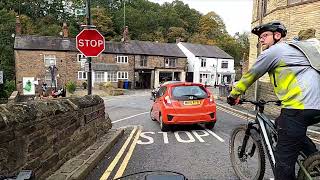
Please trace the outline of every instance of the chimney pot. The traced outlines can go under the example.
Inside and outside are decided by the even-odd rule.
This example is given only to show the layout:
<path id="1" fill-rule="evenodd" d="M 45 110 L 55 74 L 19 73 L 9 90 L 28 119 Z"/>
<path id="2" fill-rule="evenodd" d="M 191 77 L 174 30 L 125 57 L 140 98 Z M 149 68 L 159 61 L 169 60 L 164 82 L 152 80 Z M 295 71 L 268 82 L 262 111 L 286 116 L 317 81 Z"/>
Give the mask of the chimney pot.
<path id="1" fill-rule="evenodd" d="M 16 28 L 15 32 L 16 30 L 16 35 L 21 35 L 22 31 L 21 26 L 20 17 L 18 16 L 16 16 Z"/>
<path id="2" fill-rule="evenodd" d="M 69 35 L 68 31 L 68 27 L 66 21 L 65 23 L 64 21 L 62 30 L 63 32 L 63 38 L 68 38 L 68 33 Z"/>

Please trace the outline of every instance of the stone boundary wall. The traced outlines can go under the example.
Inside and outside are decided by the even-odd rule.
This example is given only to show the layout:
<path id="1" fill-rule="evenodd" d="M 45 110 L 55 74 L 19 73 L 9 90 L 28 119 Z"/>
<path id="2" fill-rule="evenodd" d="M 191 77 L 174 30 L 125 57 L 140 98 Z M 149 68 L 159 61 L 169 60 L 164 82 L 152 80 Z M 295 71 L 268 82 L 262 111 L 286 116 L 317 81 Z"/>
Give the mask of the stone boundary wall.
<path id="1" fill-rule="evenodd" d="M 66 98 L 45 100 L 31 101 L 19 103 L 0 104 L 0 175 L 13 175 L 23 169 L 33 170 L 36 179 L 44 179 L 54 172 L 64 163 L 84 150 L 91 145 L 100 137 L 106 133 L 111 127 L 111 121 L 106 113 L 103 99 L 98 96 L 86 96 L 78 98 Z"/>

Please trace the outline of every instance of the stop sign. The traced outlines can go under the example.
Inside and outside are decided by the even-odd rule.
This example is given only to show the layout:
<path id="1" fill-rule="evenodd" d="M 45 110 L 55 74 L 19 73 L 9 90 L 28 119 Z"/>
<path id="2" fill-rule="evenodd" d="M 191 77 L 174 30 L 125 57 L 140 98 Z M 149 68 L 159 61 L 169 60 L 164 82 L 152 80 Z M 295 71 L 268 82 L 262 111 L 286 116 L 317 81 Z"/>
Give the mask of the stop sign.
<path id="1" fill-rule="evenodd" d="M 87 57 L 95 57 L 99 55 L 100 53 L 104 51 L 105 47 L 105 38 L 100 33 L 100 32 L 95 29 L 83 29 L 76 37 L 76 46 L 79 51 Z"/>

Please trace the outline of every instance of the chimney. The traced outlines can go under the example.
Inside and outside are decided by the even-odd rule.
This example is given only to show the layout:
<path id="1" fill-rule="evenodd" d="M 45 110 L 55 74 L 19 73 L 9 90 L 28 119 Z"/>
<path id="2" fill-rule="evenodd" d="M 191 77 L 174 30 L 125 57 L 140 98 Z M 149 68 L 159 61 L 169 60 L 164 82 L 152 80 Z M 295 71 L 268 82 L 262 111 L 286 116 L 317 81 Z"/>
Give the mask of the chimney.
<path id="1" fill-rule="evenodd" d="M 15 31 L 16 35 L 21 35 L 22 31 L 21 26 L 20 17 L 18 16 L 16 16 L 16 27 Z"/>
<path id="2" fill-rule="evenodd" d="M 183 38 L 179 37 L 177 39 L 176 37 L 176 42 L 177 44 L 183 40 L 181 39 Z"/>
<path id="3" fill-rule="evenodd" d="M 67 38 L 68 36 L 68 29 L 66 21 L 65 23 L 64 21 L 62 30 L 63 32 L 63 38 Z"/>
<path id="4" fill-rule="evenodd" d="M 122 42 L 126 43 L 126 41 L 127 43 L 129 39 L 129 35 L 128 26 L 125 26 L 125 28 L 123 34 Z"/>

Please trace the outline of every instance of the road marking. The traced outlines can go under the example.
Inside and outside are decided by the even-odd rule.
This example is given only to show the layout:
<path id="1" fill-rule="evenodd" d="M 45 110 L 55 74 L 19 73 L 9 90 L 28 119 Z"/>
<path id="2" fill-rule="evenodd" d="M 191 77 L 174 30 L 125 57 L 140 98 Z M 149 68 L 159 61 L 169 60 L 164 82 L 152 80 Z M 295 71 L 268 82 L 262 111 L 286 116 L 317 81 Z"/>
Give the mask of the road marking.
<path id="1" fill-rule="evenodd" d="M 149 113 L 150 112 L 144 112 L 142 113 L 136 114 L 128 117 L 117 120 L 113 121 L 112 124 L 115 123 L 128 119 L 141 115 Z"/>
<path id="2" fill-rule="evenodd" d="M 123 154 L 128 145 L 137 129 L 137 126 L 135 126 L 133 130 L 132 130 L 130 135 L 122 147 L 119 152 L 111 163 L 107 169 L 101 177 L 100 180 L 104 180 L 108 179 L 108 178 L 110 175 L 112 171 L 115 167 L 119 160 Z"/>
<path id="3" fill-rule="evenodd" d="M 114 179 L 118 178 L 122 176 L 125 170 L 132 155 L 135 147 L 140 136 L 141 130 L 142 132 L 142 127 L 140 127 L 135 137 L 133 142 L 130 147 L 130 148 L 123 161 L 123 162 L 117 172 L 114 178 Z"/>
<path id="4" fill-rule="evenodd" d="M 205 130 L 208 132 L 218 139 L 219 141 L 224 142 L 226 142 L 224 140 L 212 131 L 208 129 Z"/>

